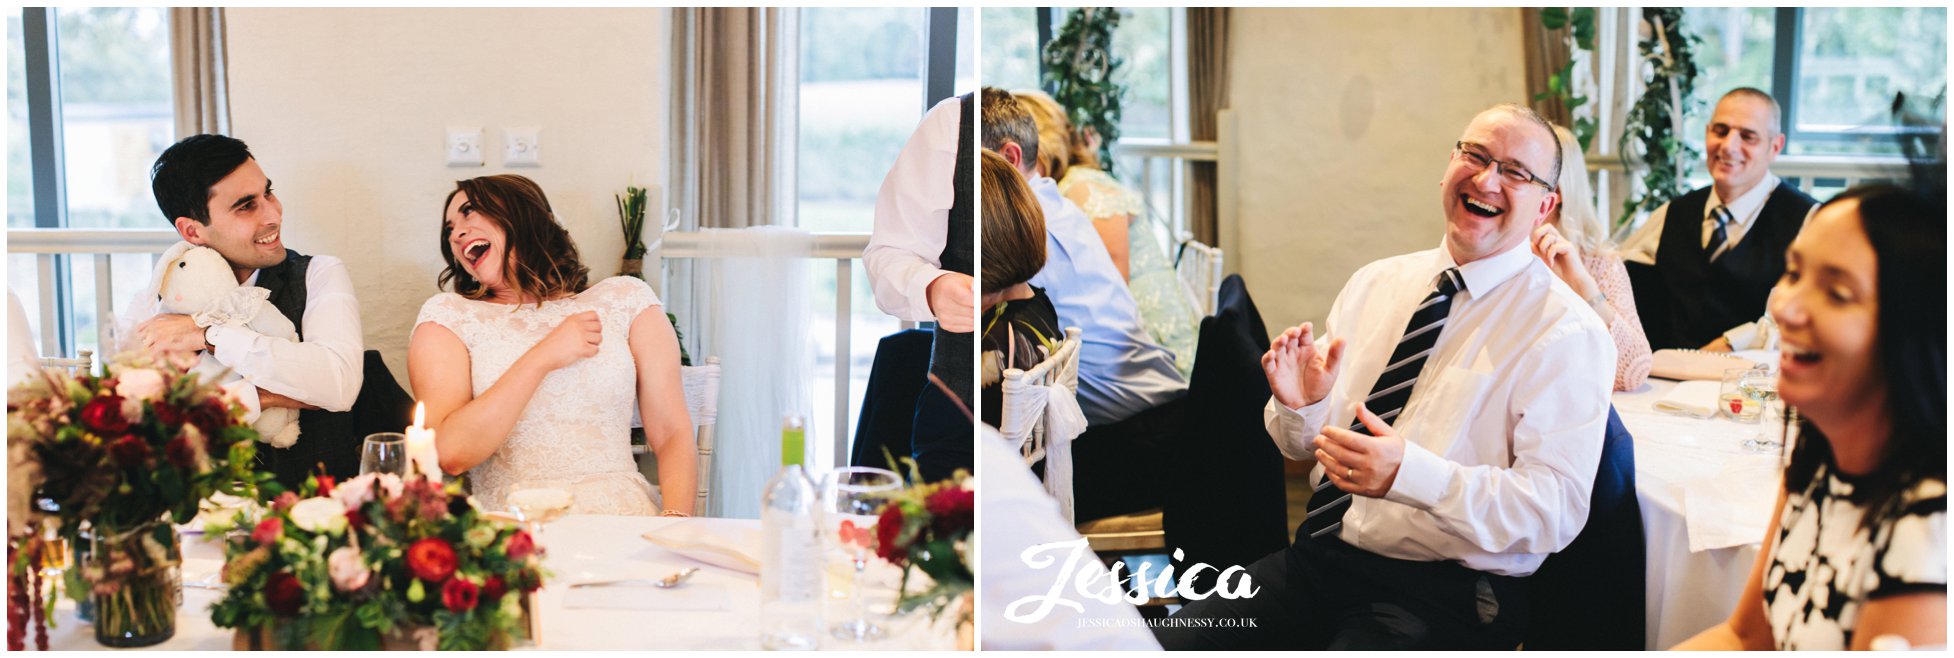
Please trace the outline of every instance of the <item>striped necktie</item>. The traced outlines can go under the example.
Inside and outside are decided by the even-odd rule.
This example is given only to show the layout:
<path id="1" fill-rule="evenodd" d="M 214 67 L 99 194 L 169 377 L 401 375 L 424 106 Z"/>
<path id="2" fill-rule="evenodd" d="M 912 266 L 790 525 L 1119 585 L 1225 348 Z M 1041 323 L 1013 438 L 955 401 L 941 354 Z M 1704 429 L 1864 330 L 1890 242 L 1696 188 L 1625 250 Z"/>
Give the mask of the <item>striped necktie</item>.
<path id="1" fill-rule="evenodd" d="M 1727 228 L 1733 217 L 1727 206 L 1719 205 L 1711 209 L 1710 213 L 1711 219 L 1715 222 L 1715 226 L 1711 234 L 1709 243 L 1706 248 L 1706 255 L 1713 261 L 1727 241 Z"/>
<path id="2" fill-rule="evenodd" d="M 1450 313 L 1456 293 L 1464 288 L 1464 280 L 1456 267 L 1444 271 L 1436 278 L 1434 291 L 1424 298 L 1412 315 L 1387 364 L 1365 401 L 1365 406 L 1387 423 L 1391 422 L 1403 411 L 1425 362 L 1433 349 Z M 1335 488 L 1327 474 L 1316 486 L 1308 504 L 1303 530 L 1311 539 L 1338 531 L 1343 516 L 1351 505 L 1351 494 Z M 1352 431 L 1369 435 L 1369 431 L 1358 418 L 1350 427 Z"/>

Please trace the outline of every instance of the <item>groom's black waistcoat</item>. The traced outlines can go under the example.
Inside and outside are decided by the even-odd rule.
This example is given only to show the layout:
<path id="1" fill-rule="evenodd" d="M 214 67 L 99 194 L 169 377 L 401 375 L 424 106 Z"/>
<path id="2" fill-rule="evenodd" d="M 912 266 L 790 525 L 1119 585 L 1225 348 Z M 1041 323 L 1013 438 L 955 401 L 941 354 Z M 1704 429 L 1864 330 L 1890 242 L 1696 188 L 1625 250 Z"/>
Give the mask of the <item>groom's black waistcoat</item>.
<path id="1" fill-rule="evenodd" d="M 360 445 L 364 437 L 358 436 L 352 411 L 336 412 L 309 409 L 299 412 L 300 435 L 294 445 L 281 449 L 260 443 L 257 451 L 259 467 L 275 474 L 279 482 L 289 489 L 295 489 L 309 476 L 323 468 L 326 473 L 342 480 L 357 474 Z M 287 248 L 285 260 L 278 265 L 259 270 L 256 286 L 270 291 L 270 303 L 292 322 L 302 341 L 304 337 L 303 317 L 308 295 L 306 280 L 311 257 Z"/>
<path id="2" fill-rule="evenodd" d="M 974 261 L 975 171 L 971 164 L 969 148 L 977 105 L 974 93 L 959 97 L 960 111 L 957 157 L 953 180 L 953 204 L 948 215 L 948 228 L 945 247 L 940 256 L 941 267 L 946 270 L 967 275 L 974 275 Z M 974 333 L 952 333 L 944 331 L 939 324 L 934 335 L 930 371 L 950 387 L 967 407 L 971 404 L 971 382 L 974 372 Z"/>

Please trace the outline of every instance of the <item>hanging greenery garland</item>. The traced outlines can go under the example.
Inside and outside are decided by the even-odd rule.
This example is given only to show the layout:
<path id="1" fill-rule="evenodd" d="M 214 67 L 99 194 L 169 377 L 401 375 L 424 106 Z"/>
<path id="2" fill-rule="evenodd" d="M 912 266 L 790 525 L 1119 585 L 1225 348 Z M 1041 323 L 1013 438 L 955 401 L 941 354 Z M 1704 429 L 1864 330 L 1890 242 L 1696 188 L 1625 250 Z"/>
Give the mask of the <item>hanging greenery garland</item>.
<path id="1" fill-rule="evenodd" d="M 1124 62 L 1113 54 L 1113 37 L 1120 20 L 1118 9 L 1102 8 L 1071 9 L 1058 33 L 1046 46 L 1042 54 L 1042 85 L 1058 104 L 1067 109 L 1072 124 L 1080 130 L 1091 129 L 1100 137 L 1099 157 L 1102 168 L 1110 174 L 1114 169 L 1110 146 L 1118 139 L 1122 97 L 1125 89 L 1113 79 Z"/>
<path id="2" fill-rule="evenodd" d="M 1700 153 L 1681 139 L 1683 122 L 1695 109 L 1693 95 L 1697 71 L 1692 52 L 1698 40 L 1684 31 L 1681 26 L 1682 8 L 1644 8 L 1638 46 L 1647 87 L 1626 115 L 1620 147 L 1624 164 L 1631 171 L 1643 169 L 1640 193 L 1627 198 L 1617 224 L 1626 223 L 1639 213 L 1652 210 L 1688 191 L 1684 176 L 1689 166 L 1701 160 Z"/>
<path id="3" fill-rule="evenodd" d="M 1582 66 L 1594 56 L 1597 30 L 1597 9 L 1592 7 L 1547 7 L 1540 10 L 1541 25 L 1549 32 L 1563 32 L 1562 38 L 1569 52 L 1568 62 L 1547 78 L 1548 89 L 1534 96 L 1536 103 L 1551 98 L 1560 100 L 1572 119 L 1571 130 L 1577 137 L 1584 152 L 1590 148 L 1598 127 L 1593 115 L 1593 108 L 1581 109 L 1592 99 L 1582 93 L 1593 88 L 1591 66 Z"/>

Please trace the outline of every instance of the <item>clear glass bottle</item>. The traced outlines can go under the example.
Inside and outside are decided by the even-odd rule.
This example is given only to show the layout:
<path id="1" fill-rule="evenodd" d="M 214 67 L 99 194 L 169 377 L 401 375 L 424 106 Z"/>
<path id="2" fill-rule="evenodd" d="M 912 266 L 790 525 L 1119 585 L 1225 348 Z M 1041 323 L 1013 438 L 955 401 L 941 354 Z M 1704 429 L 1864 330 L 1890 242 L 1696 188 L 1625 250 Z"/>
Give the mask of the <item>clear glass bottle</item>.
<path id="1" fill-rule="evenodd" d="M 761 514 L 764 538 L 761 578 L 761 643 L 768 650 L 818 650 L 823 627 L 822 607 L 825 590 L 817 494 L 817 489 L 798 463 L 783 466 L 767 485 Z"/>

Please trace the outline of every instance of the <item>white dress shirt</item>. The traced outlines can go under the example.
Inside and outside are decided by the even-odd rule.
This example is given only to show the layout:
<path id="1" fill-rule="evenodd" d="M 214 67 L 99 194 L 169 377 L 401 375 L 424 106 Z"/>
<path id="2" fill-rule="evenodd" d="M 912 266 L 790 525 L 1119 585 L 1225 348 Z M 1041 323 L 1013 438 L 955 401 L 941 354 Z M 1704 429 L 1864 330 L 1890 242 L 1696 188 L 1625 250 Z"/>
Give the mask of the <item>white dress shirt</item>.
<path id="1" fill-rule="evenodd" d="M 874 226 L 862 259 L 877 305 L 884 312 L 910 322 L 933 321 L 935 317 L 928 304 L 927 285 L 949 271 L 941 268 L 941 255 L 947 243 L 949 213 L 954 201 L 954 183 L 961 103 L 957 96 L 941 101 L 929 111 L 904 146 L 879 189 L 874 214 Z"/>
<path id="2" fill-rule="evenodd" d="M 983 535 L 979 553 L 981 645 L 984 650 L 1159 650 L 1159 645 L 1133 606 L 1123 601 L 1112 603 L 1078 594 L 1073 579 L 1058 582 L 1067 552 L 1045 549 L 1033 558 L 1053 558 L 1055 563 L 1037 569 L 1024 562 L 1023 553 L 1040 545 L 1082 539 L 1076 529 L 1061 517 L 1057 504 L 1047 493 L 1017 453 L 995 429 L 982 425 L 977 448 L 982 484 Z M 1081 548 L 1075 567 L 1079 573 L 1091 573 L 1096 588 L 1103 588 L 1107 575 L 1102 561 L 1088 548 Z M 1057 603 L 1041 618 L 1031 620 L 1038 605 L 1010 606 L 1029 597 L 1044 597 L 1055 590 L 1065 599 L 1079 605 L 1077 609 Z M 1006 610 L 1016 610 L 1017 619 L 1007 618 Z"/>
<path id="3" fill-rule="evenodd" d="M 332 256 L 313 255 L 306 271 L 307 301 L 301 324 L 302 343 L 266 336 L 241 326 L 212 326 L 205 331 L 205 338 L 214 348 L 213 357 L 256 387 L 329 411 L 348 411 L 352 406 L 363 384 L 363 334 L 358 303 L 349 273 L 342 260 Z M 139 292 L 129 305 L 120 333 L 125 343 L 133 340 L 133 328 L 157 313 L 155 290 L 153 286 Z M 254 416 L 262 409 L 254 389 L 249 386 L 232 389 Z M 254 272 L 243 285 L 255 285 L 260 273 Z"/>
<path id="4" fill-rule="evenodd" d="M 1061 195 L 1056 182 L 1049 177 L 1033 175 L 1028 182 L 1043 210 L 1047 234 L 1047 263 L 1029 283 L 1044 290 L 1055 307 L 1061 326 L 1082 328 L 1078 396 L 1089 423 L 1094 426 L 1117 422 L 1185 395 L 1187 383 L 1176 368 L 1172 353 L 1151 340 L 1140 321 L 1136 301 L 1087 215 L 1074 203 Z"/>
<path id="5" fill-rule="evenodd" d="M 1598 315 L 1521 243 L 1505 252 L 1458 267 L 1466 282 L 1394 428 L 1405 441 L 1403 462 L 1384 499 L 1354 496 L 1338 536 L 1348 544 L 1387 557 L 1419 561 L 1451 560 L 1478 571 L 1517 576 L 1532 574 L 1549 554 L 1567 547 L 1585 525 L 1605 431 L 1616 359 L 1614 343 Z M 1372 262 L 1353 275 L 1334 303 L 1317 344 L 1323 350 L 1337 337 L 1347 340 L 1340 375 L 1323 401 L 1294 411 L 1271 399 L 1265 411 L 1265 424 L 1282 453 L 1292 459 L 1314 460 L 1315 439 L 1326 426 L 1348 427 L 1356 417 L 1355 409 L 1377 381 L 1415 308 L 1433 289 L 1433 279 L 1455 263 L 1445 247 Z M 1321 464 L 1312 468 L 1311 483 L 1322 479 Z"/>

